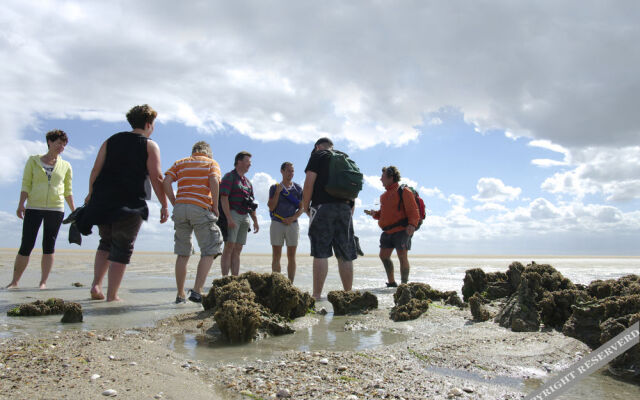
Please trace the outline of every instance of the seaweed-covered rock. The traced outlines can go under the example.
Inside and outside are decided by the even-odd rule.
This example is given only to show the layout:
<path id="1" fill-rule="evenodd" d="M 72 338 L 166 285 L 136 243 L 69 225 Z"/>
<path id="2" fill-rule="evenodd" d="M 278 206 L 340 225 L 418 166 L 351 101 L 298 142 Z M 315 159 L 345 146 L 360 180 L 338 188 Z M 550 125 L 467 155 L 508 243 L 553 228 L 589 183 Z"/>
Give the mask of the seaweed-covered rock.
<path id="1" fill-rule="evenodd" d="M 577 339 L 583 342 L 593 349 L 599 346 L 601 334 L 600 325 L 604 318 L 605 312 L 604 305 L 597 301 L 585 302 L 587 303 L 575 304 L 572 307 L 572 315 L 564 325 L 562 330 L 563 334 Z"/>
<path id="2" fill-rule="evenodd" d="M 423 299 L 411 298 L 409 301 L 401 305 L 397 305 L 392 308 L 390 313 L 390 317 L 394 322 L 413 320 L 418 318 L 428 310 L 429 306 L 429 300 Z"/>
<path id="3" fill-rule="evenodd" d="M 472 295 L 473 296 L 476 293 L 482 293 L 486 289 L 487 281 L 485 272 L 482 269 L 476 268 L 465 271 L 464 283 L 462 289 L 463 299 L 466 303 Z"/>
<path id="4" fill-rule="evenodd" d="M 460 308 L 464 308 L 466 306 L 465 304 L 455 292 L 454 294 L 452 294 L 446 299 L 445 303 L 449 305 L 456 306 Z"/>
<path id="5" fill-rule="evenodd" d="M 628 275 L 615 280 L 597 280 L 590 283 L 587 288 L 590 295 L 598 299 L 603 299 L 612 296 L 619 296 L 636 294 L 640 294 L 640 275 Z"/>
<path id="6" fill-rule="evenodd" d="M 286 277 L 279 273 L 267 274 L 263 274 L 252 272 L 248 272 L 235 277 L 229 276 L 214 280 L 208 295 L 203 298 L 203 306 L 205 310 L 213 309 L 222 305 L 221 300 L 217 298 L 219 289 L 233 282 L 245 282 L 248 289 L 255 294 L 253 300 L 273 312 L 288 318 L 295 318 L 303 316 L 307 313 L 309 309 L 313 309 L 316 301 L 307 293 L 303 292 L 294 286 Z M 242 293 L 246 293 L 245 288 Z"/>
<path id="7" fill-rule="evenodd" d="M 223 336 L 231 342 L 236 343 L 248 342 L 255 337 L 262 322 L 262 313 L 261 306 L 254 302 L 246 299 L 239 299 L 241 300 L 226 301 L 220 306 L 214 314 L 214 318 Z"/>
<path id="8" fill-rule="evenodd" d="M 62 323 L 73 323 L 82 322 L 83 320 L 82 306 L 78 303 L 72 302 L 66 302 L 63 307 L 63 316 L 61 320 Z"/>
<path id="9" fill-rule="evenodd" d="M 533 291 L 536 303 L 544 298 L 544 293 L 570 289 L 576 289 L 575 285 L 567 278 L 565 277 L 553 267 L 547 264 L 537 264 L 533 262 L 527 266 L 522 273 L 521 279 L 527 278 L 529 288 Z"/>
<path id="10" fill-rule="evenodd" d="M 483 322 L 489 320 L 491 316 L 488 310 L 484 306 L 480 296 L 477 292 L 469 300 L 469 304 L 472 315 L 474 321 Z"/>
<path id="11" fill-rule="evenodd" d="M 453 295 L 458 295 L 455 291 L 442 292 L 432 288 L 428 284 L 416 282 L 406 284 L 402 284 L 399 286 L 394 294 L 394 303 L 398 305 L 406 304 L 410 299 L 415 298 L 419 300 L 431 300 L 433 301 L 446 300 Z"/>
<path id="12" fill-rule="evenodd" d="M 512 289 L 513 294 L 518 288 L 520 284 L 522 272 L 524 271 L 525 267 L 519 262 L 515 261 L 510 264 L 506 273 L 507 277 Z"/>
<path id="13" fill-rule="evenodd" d="M 376 296 L 367 291 L 363 292 L 357 291 L 332 291 L 328 293 L 328 301 L 333 305 L 335 315 L 342 315 L 360 313 L 367 310 L 378 308 L 378 301 Z"/>
<path id="14" fill-rule="evenodd" d="M 260 327 L 259 329 L 271 335 L 276 336 L 293 333 L 296 331 L 288 324 L 288 320 L 280 315 L 269 312 L 263 308 L 262 310 Z"/>
<path id="15" fill-rule="evenodd" d="M 593 299 L 586 292 L 576 289 L 566 289 L 564 290 L 549 292 L 545 292 L 538 305 L 540 312 L 540 317 L 545 326 L 554 328 L 558 330 L 562 330 L 562 328 L 573 312 L 572 307 L 577 301 L 586 302 Z"/>
<path id="16" fill-rule="evenodd" d="M 536 307 L 534 292 L 529 283 L 526 273 L 523 276 L 517 292 L 512 295 L 502 309 L 495 318 L 495 321 L 505 328 L 509 328 L 516 332 L 523 332 L 538 331 L 540 323 L 538 313 Z"/>
<path id="17" fill-rule="evenodd" d="M 45 301 L 37 300 L 31 303 L 24 303 L 6 312 L 8 316 L 38 316 L 63 314 L 64 300 L 57 298 L 50 298 Z"/>
<path id="18" fill-rule="evenodd" d="M 271 275 L 271 283 L 266 306 L 273 312 L 285 317 L 293 319 L 306 315 L 309 310 L 314 308 L 315 304 L 315 299 L 305 292 L 303 292 L 294 286 L 288 278 L 278 272 Z M 377 307 L 377 298 L 376 300 L 376 309 Z"/>

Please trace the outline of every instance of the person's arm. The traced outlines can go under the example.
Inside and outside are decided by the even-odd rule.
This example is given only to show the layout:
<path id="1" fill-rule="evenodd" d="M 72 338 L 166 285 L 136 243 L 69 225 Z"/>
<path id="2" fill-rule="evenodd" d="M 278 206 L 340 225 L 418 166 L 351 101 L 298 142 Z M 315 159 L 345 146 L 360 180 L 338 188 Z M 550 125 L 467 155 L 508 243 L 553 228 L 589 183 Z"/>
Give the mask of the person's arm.
<path id="1" fill-rule="evenodd" d="M 175 195 L 172 188 L 173 178 L 170 174 L 167 173 L 164 178 L 162 184 L 164 192 L 172 206 L 175 206 L 175 202 L 176 200 Z"/>
<path id="2" fill-rule="evenodd" d="M 231 215 L 230 207 L 229 203 L 229 199 L 228 195 L 222 194 L 221 194 L 220 198 L 221 206 L 227 220 L 227 225 L 229 229 L 233 229 L 237 226 L 236 225 Z"/>
<path id="3" fill-rule="evenodd" d="M 148 139 L 147 144 L 147 151 L 148 155 L 147 160 L 147 170 L 149 174 L 150 181 L 157 198 L 161 205 L 160 223 L 163 223 L 167 221 L 169 216 L 168 211 L 167 199 L 163 187 L 163 181 L 161 165 L 160 151 L 158 145 L 154 142 Z"/>
<path id="4" fill-rule="evenodd" d="M 88 203 L 91 197 L 93 189 L 93 185 L 99 174 L 103 168 L 106 157 L 106 148 L 107 142 L 105 141 L 100 148 L 95 160 L 94 165 L 91 172 L 89 180 L 88 194 L 85 199 L 85 203 Z"/>
<path id="5" fill-rule="evenodd" d="M 75 205 L 74 202 L 73 195 L 68 195 L 70 196 L 65 196 L 65 199 L 70 208 L 70 209 L 72 213 L 75 209 Z"/>
<path id="6" fill-rule="evenodd" d="M 25 209 L 25 201 L 27 200 L 28 196 L 28 192 L 24 191 L 20 191 L 20 195 L 18 207 L 16 213 L 18 217 L 18 218 L 23 219 L 26 207 Z"/>
<path id="7" fill-rule="evenodd" d="M 267 204 L 269 211 L 273 212 L 276 208 L 279 201 L 279 195 L 283 188 L 281 184 L 277 183 L 276 182 L 275 187 L 273 194 L 270 197 Z M 270 191 L 271 193 L 271 189 L 270 187 Z"/>
<path id="8" fill-rule="evenodd" d="M 318 173 L 308 170 L 306 174 L 303 190 L 303 197 L 301 205 L 301 209 L 306 213 L 309 214 L 309 209 L 312 196 L 313 192 L 314 184 L 317 178 Z"/>
<path id="9" fill-rule="evenodd" d="M 253 221 L 254 234 L 258 233 L 259 229 L 259 226 L 255 210 L 250 212 L 250 216 Z"/>
<path id="10" fill-rule="evenodd" d="M 219 184 L 218 177 L 214 175 L 209 175 L 209 185 L 212 198 L 212 211 L 215 215 L 219 217 L 219 201 L 218 203 L 219 195 Z"/>

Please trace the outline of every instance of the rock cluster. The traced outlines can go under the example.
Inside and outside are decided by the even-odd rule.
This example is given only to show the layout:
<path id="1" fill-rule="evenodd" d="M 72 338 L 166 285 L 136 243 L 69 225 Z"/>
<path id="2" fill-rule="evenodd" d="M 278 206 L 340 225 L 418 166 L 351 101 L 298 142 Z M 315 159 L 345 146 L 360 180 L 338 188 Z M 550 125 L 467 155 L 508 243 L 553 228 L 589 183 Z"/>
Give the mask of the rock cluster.
<path id="1" fill-rule="evenodd" d="M 464 298 L 469 301 L 474 320 L 484 320 L 487 314 L 482 312 L 482 300 L 505 298 L 505 302 L 495 319 L 501 326 L 520 332 L 538 331 L 542 322 L 548 328 L 560 330 L 566 335 L 580 340 L 592 348 L 596 348 L 623 331 L 640 319 L 640 275 L 629 275 L 616 280 L 594 281 L 587 286 L 574 284 L 550 265 L 532 263 L 524 267 L 519 263 L 513 262 L 506 273 L 496 273 L 486 274 L 480 269 L 471 269 L 466 271 L 462 290 Z M 617 358 L 610 364 L 620 371 L 640 375 L 640 346 L 634 346 L 631 350 Z"/>
<path id="2" fill-rule="evenodd" d="M 314 308 L 315 301 L 308 293 L 304 293 L 294 287 L 288 279 L 279 273 L 263 274 L 248 272 L 237 277 L 229 276 L 214 280 L 208 295 L 203 298 L 203 308 L 214 312 L 214 318 L 223 336 L 233 343 L 246 342 L 255 338 L 259 332 L 274 335 L 278 335 L 295 332 L 287 323 L 291 319 L 303 316 L 310 310 Z"/>
<path id="3" fill-rule="evenodd" d="M 448 304 L 462 306 L 463 304 L 455 291 L 443 292 L 433 289 L 428 284 L 413 282 L 406 284 L 401 284 L 394 294 L 394 300 L 395 306 L 391 309 L 390 318 L 395 321 L 404 321 L 416 319 L 428 310 L 430 301 L 444 301 Z"/>
<path id="4" fill-rule="evenodd" d="M 472 315 L 474 321 L 481 322 L 487 321 L 491 318 L 491 314 L 489 312 L 484 306 L 483 301 L 481 296 L 476 293 L 469 299 L 469 304 Z"/>
<path id="5" fill-rule="evenodd" d="M 72 302 L 66 302 L 62 299 L 58 298 L 50 298 L 44 301 L 37 300 L 31 303 L 27 303 L 21 304 L 11 309 L 7 313 L 8 316 L 40 316 L 65 314 L 64 315 L 61 322 L 82 322 L 82 308 L 80 304 Z"/>
<path id="6" fill-rule="evenodd" d="M 355 291 L 330 291 L 327 298 L 332 305 L 334 310 L 334 315 L 340 315 L 355 314 L 378 308 L 378 300 L 376 296 L 370 292 L 366 291 L 365 292 Z"/>

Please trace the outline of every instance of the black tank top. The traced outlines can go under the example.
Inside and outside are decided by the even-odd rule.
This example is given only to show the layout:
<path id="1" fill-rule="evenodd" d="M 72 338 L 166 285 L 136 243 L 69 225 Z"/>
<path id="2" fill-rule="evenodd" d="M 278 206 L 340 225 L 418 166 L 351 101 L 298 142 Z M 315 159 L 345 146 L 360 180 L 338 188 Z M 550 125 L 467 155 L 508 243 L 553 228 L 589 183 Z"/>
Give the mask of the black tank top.
<path id="1" fill-rule="evenodd" d="M 102 169 L 93 186 L 92 200 L 99 204 L 111 209 L 120 207 L 137 208 L 146 206 L 145 180 L 148 173 L 146 165 L 148 157 L 147 148 L 148 138 L 141 134 L 129 132 L 121 132 L 112 136 L 107 140 L 105 161 Z"/>

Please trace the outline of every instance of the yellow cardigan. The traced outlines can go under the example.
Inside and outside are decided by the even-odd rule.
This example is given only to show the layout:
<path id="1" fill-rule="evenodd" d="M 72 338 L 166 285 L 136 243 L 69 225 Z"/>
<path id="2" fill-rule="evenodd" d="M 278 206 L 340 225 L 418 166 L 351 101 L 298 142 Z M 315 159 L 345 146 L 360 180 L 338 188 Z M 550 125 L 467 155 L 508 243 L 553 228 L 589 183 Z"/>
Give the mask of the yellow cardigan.
<path id="1" fill-rule="evenodd" d="M 54 209 L 64 211 L 64 198 L 72 194 L 72 169 L 70 164 L 59 157 L 54 167 L 50 182 L 40 162 L 40 155 L 35 155 L 28 158 L 24 171 L 21 190 L 28 193 L 27 208 Z"/>

